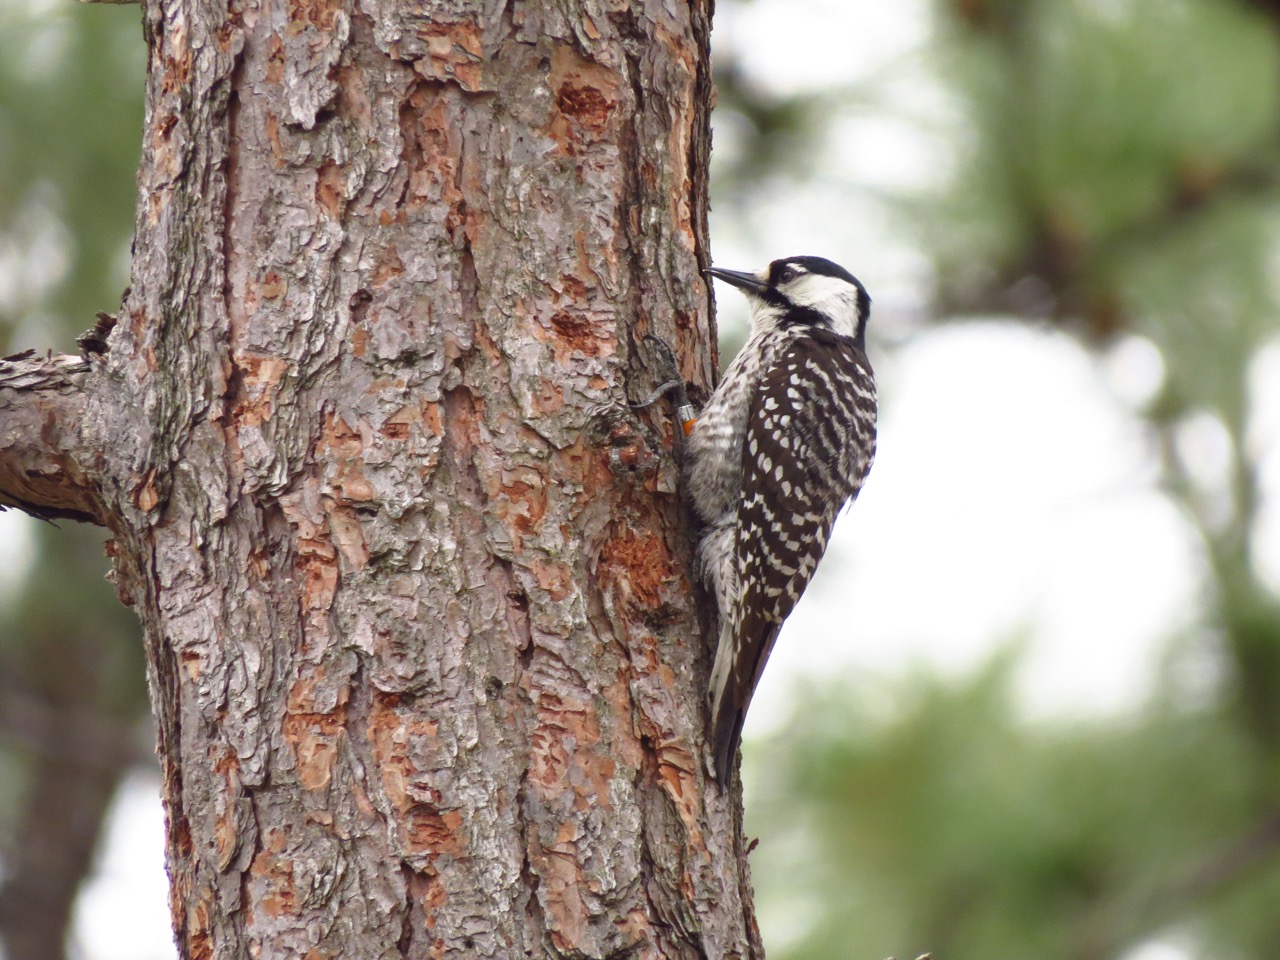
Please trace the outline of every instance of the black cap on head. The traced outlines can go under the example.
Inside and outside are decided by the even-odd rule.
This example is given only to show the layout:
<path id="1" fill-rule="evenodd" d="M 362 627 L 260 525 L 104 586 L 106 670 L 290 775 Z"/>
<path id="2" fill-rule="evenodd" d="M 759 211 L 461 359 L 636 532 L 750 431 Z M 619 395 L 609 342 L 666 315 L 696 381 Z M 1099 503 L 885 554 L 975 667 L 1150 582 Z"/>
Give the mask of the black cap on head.
<path id="1" fill-rule="evenodd" d="M 769 265 L 769 283 L 774 284 L 780 282 L 779 276 L 787 266 L 797 267 L 808 273 L 839 278 L 862 290 L 862 284 L 846 269 L 826 258 L 806 255 L 786 257 L 775 260 Z"/>

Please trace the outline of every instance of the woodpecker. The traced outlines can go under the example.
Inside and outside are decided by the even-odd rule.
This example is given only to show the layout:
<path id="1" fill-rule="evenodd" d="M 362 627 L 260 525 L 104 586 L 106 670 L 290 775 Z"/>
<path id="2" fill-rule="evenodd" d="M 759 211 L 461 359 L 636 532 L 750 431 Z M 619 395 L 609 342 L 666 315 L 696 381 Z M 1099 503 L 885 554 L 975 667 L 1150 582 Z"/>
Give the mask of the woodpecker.
<path id="1" fill-rule="evenodd" d="M 716 773 L 721 784 L 728 784 L 748 706 L 782 624 L 800 598 L 823 555 L 838 511 L 859 493 L 875 454 L 877 399 L 873 373 L 865 353 L 865 332 L 871 301 L 863 285 L 845 269 L 822 257 L 798 256 L 776 260 L 756 273 L 710 268 L 704 272 L 742 290 L 749 302 L 752 332 L 690 430 L 685 453 L 685 490 L 704 525 L 698 552 L 700 572 L 717 600 L 720 628 L 709 690 Z"/>

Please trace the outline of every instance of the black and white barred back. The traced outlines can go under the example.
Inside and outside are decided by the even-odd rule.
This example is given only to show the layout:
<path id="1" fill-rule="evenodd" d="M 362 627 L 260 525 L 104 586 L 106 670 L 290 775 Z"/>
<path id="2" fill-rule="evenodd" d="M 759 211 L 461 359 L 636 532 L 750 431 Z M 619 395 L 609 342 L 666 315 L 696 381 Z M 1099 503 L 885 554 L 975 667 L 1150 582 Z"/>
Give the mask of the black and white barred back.
<path id="1" fill-rule="evenodd" d="M 876 394 L 873 374 L 863 349 L 870 302 L 863 286 L 843 268 L 820 257 L 791 257 L 775 261 L 758 274 L 712 269 L 707 272 L 744 290 L 751 307 L 753 331 L 698 418 L 687 447 L 686 480 L 694 508 L 706 525 L 698 553 L 703 575 L 717 598 L 721 630 L 709 689 L 718 779 L 727 784 L 749 703 L 782 624 L 799 599 L 822 557 L 838 511 L 859 492 L 875 453 Z"/>

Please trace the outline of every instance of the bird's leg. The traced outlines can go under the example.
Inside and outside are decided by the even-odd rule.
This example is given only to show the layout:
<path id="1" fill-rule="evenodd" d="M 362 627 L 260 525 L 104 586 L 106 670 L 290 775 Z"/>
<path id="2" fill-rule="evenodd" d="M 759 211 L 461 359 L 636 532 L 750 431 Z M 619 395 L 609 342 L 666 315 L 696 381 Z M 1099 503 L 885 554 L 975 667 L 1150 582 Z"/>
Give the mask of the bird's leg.
<path id="1" fill-rule="evenodd" d="M 673 350 L 665 340 L 652 334 L 645 334 L 643 340 L 656 344 L 667 368 L 666 373 L 667 379 L 646 399 L 638 403 L 631 404 L 633 409 L 640 409 L 650 406 L 669 394 L 673 396 L 676 409 L 676 416 L 686 437 L 692 432 L 696 420 L 697 414 L 688 396 L 686 385 L 680 374 L 679 367 Z"/>

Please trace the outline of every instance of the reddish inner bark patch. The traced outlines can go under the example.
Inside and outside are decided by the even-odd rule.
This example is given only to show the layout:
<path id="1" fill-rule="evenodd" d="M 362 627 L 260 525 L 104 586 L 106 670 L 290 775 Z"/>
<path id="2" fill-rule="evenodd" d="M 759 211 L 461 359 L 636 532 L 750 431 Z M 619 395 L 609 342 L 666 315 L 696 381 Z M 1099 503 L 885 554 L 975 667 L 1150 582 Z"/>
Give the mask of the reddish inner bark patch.
<path id="1" fill-rule="evenodd" d="M 377 492 L 364 473 L 364 439 L 360 430 L 348 424 L 342 416 L 329 412 L 326 416 L 321 435 L 316 444 L 315 451 L 318 458 L 327 457 L 331 465 L 329 475 L 330 490 L 338 500 L 348 503 L 364 503 L 376 498 Z"/>
<path id="2" fill-rule="evenodd" d="M 382 775 L 381 779 L 385 796 L 393 810 L 403 853 L 421 856 L 447 855 L 457 857 L 465 852 L 463 837 L 464 823 L 460 810 L 439 807 L 439 791 L 424 788 L 415 758 L 433 755 L 438 747 L 439 723 L 418 716 L 411 705 L 402 707 L 402 697 L 376 692 L 369 714 L 369 738 Z"/>
<path id="3" fill-rule="evenodd" d="M 609 142 L 609 131 L 618 116 L 620 83 L 616 71 L 582 57 L 568 44 L 561 44 L 554 50 L 548 83 L 555 96 L 555 111 L 551 118 L 548 132 L 566 154 L 576 157 L 580 147 Z"/>
<path id="4" fill-rule="evenodd" d="M 345 733 L 346 718 L 345 701 L 332 711 L 323 713 L 304 709 L 311 704 L 317 677 L 303 677 L 291 687 L 289 709 L 283 721 L 283 736 L 293 749 L 299 781 L 305 789 L 320 790 L 329 785 L 340 739 Z"/>
<path id="5" fill-rule="evenodd" d="M 300 605 L 309 615 L 304 638 L 311 645 L 326 637 L 330 628 L 329 613 L 335 595 L 339 577 L 338 553 L 333 540 L 333 531 L 326 515 L 312 513 L 304 495 L 289 494 L 281 497 L 279 501 L 284 516 L 293 533 L 292 550 L 286 555 L 300 575 L 301 583 Z M 273 566 L 281 562 L 273 558 L 270 562 Z"/>
<path id="6" fill-rule="evenodd" d="M 255 291 L 260 299 L 271 300 L 276 300 L 285 296 L 288 291 L 288 283 L 276 271 L 272 270 L 265 274 L 260 282 L 255 285 Z"/>
<path id="7" fill-rule="evenodd" d="M 302 604 L 305 609 L 312 612 L 328 611 L 336 591 L 338 579 L 337 552 L 329 539 L 299 537 L 296 542 L 296 555 L 295 564 L 303 576 Z"/>
<path id="8" fill-rule="evenodd" d="M 352 334 L 352 351 L 355 356 L 360 359 L 364 358 L 367 352 L 369 344 L 371 340 L 371 335 L 367 329 L 363 327 L 357 327 Z"/>
<path id="9" fill-rule="evenodd" d="M 579 303 L 585 301 L 587 294 L 587 285 L 579 278 L 570 274 L 562 274 L 560 278 L 562 288 L 565 294 L 573 301 Z"/>
<path id="10" fill-rule="evenodd" d="M 544 692 L 538 699 L 538 728 L 532 731 L 530 738 L 531 756 L 529 778 L 551 792 L 559 793 L 567 783 L 571 761 L 567 744 L 571 729 L 582 727 L 582 707 L 575 711 L 565 709 L 555 696 Z"/>
<path id="11" fill-rule="evenodd" d="M 541 377 L 538 382 L 538 388 L 531 398 L 531 405 L 533 412 L 549 416 L 557 414 L 564 407 L 564 390 L 560 381 L 546 377 Z"/>
<path id="12" fill-rule="evenodd" d="M 280 358 L 249 354 L 239 354 L 234 357 L 237 372 L 233 379 L 239 385 L 232 411 L 232 420 L 240 427 L 260 425 L 270 417 L 274 404 L 274 397 L 280 381 L 288 367 L 288 362 Z M 279 277 L 270 272 L 259 288 L 259 292 L 278 292 L 278 288 L 270 278 L 274 276 L 279 283 Z"/>
<path id="13" fill-rule="evenodd" d="M 295 915 L 297 911 L 297 901 L 295 885 L 293 858 L 284 853 L 284 839 L 280 830 L 269 834 L 267 848 L 259 851 L 251 863 L 249 874 L 258 881 L 259 890 L 253 899 L 269 916 Z"/>
<path id="14" fill-rule="evenodd" d="M 172 819 L 169 829 L 169 841 L 180 859 L 186 860 L 191 857 L 193 849 L 189 821 L 185 816 L 180 815 Z"/>
<path id="15" fill-rule="evenodd" d="M 503 471 L 497 501 L 497 512 L 502 521 L 521 539 L 531 536 L 540 529 L 548 507 L 544 478 L 536 471 L 530 468 L 518 468 L 514 470 Z"/>
<path id="16" fill-rule="evenodd" d="M 219 811 L 216 816 L 214 830 L 215 850 L 217 854 L 217 863 L 219 871 L 226 870 L 230 863 L 239 844 L 239 834 L 233 808 L 228 808 Z"/>
<path id="17" fill-rule="evenodd" d="M 696 772 L 698 764 L 695 754 L 684 739 L 656 724 L 652 716 L 642 712 L 638 716 L 641 749 L 645 755 L 647 776 L 657 781 L 673 803 L 685 828 L 690 847 L 706 852 L 706 842 L 699 821 L 699 806 L 702 798 Z M 676 676 L 666 664 L 658 663 L 656 670 L 664 686 L 674 690 Z"/>
<path id="18" fill-rule="evenodd" d="M 442 420 L 440 404 L 433 402 L 425 402 L 422 413 L 424 424 L 434 437 L 441 437 L 444 433 L 444 428 Z"/>
<path id="19" fill-rule="evenodd" d="M 310 26 L 326 32 L 333 31 L 343 4 L 334 0 L 288 0 L 287 13 L 290 22 L 286 29 L 288 36 L 296 35 Z"/>
<path id="20" fill-rule="evenodd" d="M 173 133 L 178 126 L 178 116 L 174 114 L 166 114 L 157 118 L 151 134 L 152 147 L 156 152 L 155 163 L 162 172 L 168 172 L 177 161 L 177 155 L 174 154 Z"/>
<path id="21" fill-rule="evenodd" d="M 227 18 L 218 29 L 217 38 L 217 43 L 220 51 L 225 54 L 230 52 L 236 34 L 242 25 L 242 19 L 238 8 L 232 7 Z"/>
<path id="22" fill-rule="evenodd" d="M 600 478 L 593 477 L 593 461 L 604 459 L 594 456 L 594 451 L 579 437 L 570 445 L 552 453 L 552 475 L 562 482 L 585 486 L 590 480 L 598 482 Z M 603 473 L 604 483 L 610 482 L 607 468 Z M 594 495 L 596 490 L 584 490 L 585 495 Z"/>
<path id="23" fill-rule="evenodd" d="M 340 505 L 327 503 L 325 507 L 334 541 L 346 562 L 354 570 L 362 570 L 368 565 L 369 553 L 362 526 L 353 508 Z"/>
<path id="24" fill-rule="evenodd" d="M 551 600 L 558 602 L 568 597 L 574 588 L 575 582 L 572 569 L 563 563 L 547 559 L 536 559 L 529 564 L 529 568 L 536 578 L 539 586 L 546 591 Z"/>
<path id="25" fill-rule="evenodd" d="M 699 792 L 695 773 L 697 761 L 684 744 L 669 742 L 659 747 L 658 762 L 658 780 L 678 811 L 687 833 L 690 845 L 699 848 L 705 848 L 705 843 L 698 821 Z"/>
<path id="26" fill-rule="evenodd" d="M 329 217 L 336 220 L 340 217 L 346 198 L 346 186 L 342 168 L 331 161 L 325 161 L 317 171 L 316 194 L 317 203 Z"/>
<path id="27" fill-rule="evenodd" d="M 253 550 L 250 554 L 245 569 L 253 576 L 264 580 L 270 575 L 271 565 L 274 554 L 269 548 Z"/>
<path id="28" fill-rule="evenodd" d="M 443 414 L 442 419 L 448 434 L 448 442 L 445 449 L 451 454 L 454 469 L 465 472 L 468 468 L 470 454 L 478 446 L 479 422 L 481 416 L 480 401 L 470 390 L 463 386 L 445 393 L 442 398 Z M 486 488 L 486 494 L 492 497 L 493 491 Z"/>
<path id="29" fill-rule="evenodd" d="M 388 416 L 384 421 L 379 431 L 383 436 L 391 440 L 402 442 L 408 439 L 411 433 L 412 424 L 418 419 L 414 412 L 417 408 L 412 405 L 405 405 Z"/>
<path id="30" fill-rule="evenodd" d="M 467 91 L 479 90 L 483 76 L 483 44 L 482 27 L 474 20 L 465 20 L 449 23 L 436 20 L 420 26 L 418 36 L 425 43 L 427 57 L 414 63 L 415 71 L 431 79 L 455 81 Z"/>
<path id="31" fill-rule="evenodd" d="M 283 42 L 278 34 L 271 34 L 266 43 L 266 53 L 267 51 L 265 78 L 267 82 L 277 85 L 282 85 L 284 81 L 284 72 L 285 58 Z"/>
<path id="32" fill-rule="evenodd" d="M 668 592 L 676 581 L 677 573 L 666 545 L 662 538 L 650 530 L 637 531 L 630 527 L 623 527 L 620 532 L 606 542 L 601 550 L 599 568 L 601 575 L 622 586 L 634 603 L 643 608 L 651 609 L 662 605 Z"/>
<path id="33" fill-rule="evenodd" d="M 189 909 L 184 904 L 174 904 L 174 911 L 181 910 L 185 913 L 187 921 L 186 925 L 175 925 L 178 930 L 186 926 L 188 954 L 192 960 L 210 960 L 214 955 L 213 938 L 209 920 L 210 914 L 207 901 L 203 898 Z"/>
<path id="34" fill-rule="evenodd" d="M 581 956 L 580 947 L 586 939 L 589 926 L 588 912 L 582 896 L 585 883 L 575 844 L 557 844 L 551 849 L 545 850 L 535 845 L 530 858 L 547 893 L 544 902 L 547 912 L 548 932 L 558 952 L 570 956 Z"/>
<path id="35" fill-rule="evenodd" d="M 432 803 L 415 803 L 406 810 L 404 819 L 406 830 L 403 839 L 406 852 L 414 854 L 446 854 L 457 857 L 463 853 L 459 837 L 464 820 L 459 810 L 442 810 Z"/>
<path id="36" fill-rule="evenodd" d="M 238 758 L 233 750 L 228 748 L 213 757 L 212 770 L 223 778 L 224 785 L 216 804 L 217 809 L 213 831 L 218 870 L 225 871 L 230 864 L 239 846 L 240 834 L 236 816 L 235 800 L 241 795 Z"/>
<path id="37" fill-rule="evenodd" d="M 529 775 L 531 782 L 541 787 L 547 795 L 560 800 L 566 788 L 572 790 L 575 798 L 573 808 L 580 812 L 595 804 L 607 811 L 612 809 L 609 793 L 609 782 L 617 774 L 618 764 L 612 756 L 600 750 L 601 732 L 599 717 L 584 701 L 571 697 L 564 697 L 553 691 L 542 689 L 536 692 L 537 724 L 530 737 L 531 757 Z M 562 824 L 558 842 L 571 846 L 579 833 L 580 822 L 573 820 Z"/>
<path id="38" fill-rule="evenodd" d="M 607 99 L 602 92 L 594 87 L 567 83 L 557 90 L 556 105 L 562 114 L 572 118 L 594 137 L 602 135 L 606 128 L 616 104 Z"/>
<path id="39" fill-rule="evenodd" d="M 349 425 L 341 415 L 328 410 L 321 435 L 316 447 L 316 454 L 324 453 L 333 456 L 341 456 L 346 457 L 357 456 L 363 453 L 363 442 L 360 432 Z"/>
<path id="40" fill-rule="evenodd" d="M 270 147 L 270 153 L 274 167 L 282 170 L 287 164 L 284 147 L 280 139 L 279 119 L 274 113 L 267 113 L 264 122 L 264 128 Z"/>
<path id="41" fill-rule="evenodd" d="M 189 84 L 193 62 L 193 52 L 187 44 L 185 31 L 179 31 L 173 44 L 176 54 L 167 54 L 162 58 L 163 68 L 161 80 L 161 96 L 168 96 L 184 89 Z"/>
<path id="42" fill-rule="evenodd" d="M 570 354 L 592 358 L 611 355 L 614 351 L 614 342 L 609 332 L 593 322 L 587 317 L 560 310 L 551 317 L 551 326 L 556 338 L 554 345 L 557 361 L 563 362 Z"/>
<path id="43" fill-rule="evenodd" d="M 350 61 L 342 64 L 332 74 L 337 88 L 336 95 L 336 112 L 351 124 L 354 129 L 365 132 L 365 136 L 373 136 L 369 132 L 374 122 L 373 115 L 373 106 L 368 93 L 375 84 L 359 61 Z"/>
<path id="44" fill-rule="evenodd" d="M 133 337 L 137 340 L 143 339 L 143 333 L 146 326 L 146 314 L 143 310 L 135 309 L 130 312 L 129 317 L 130 330 Z"/>
<path id="45" fill-rule="evenodd" d="M 409 187 L 406 198 L 407 206 L 411 209 L 430 203 L 447 205 L 441 214 L 447 222 L 462 222 L 465 218 L 462 208 L 466 205 L 457 180 L 461 162 L 461 147 L 456 106 L 452 97 L 438 85 L 422 83 L 414 88 L 401 106 L 400 123 L 403 147 L 402 156 L 409 178 Z"/>
<path id="46" fill-rule="evenodd" d="M 149 512 L 155 508 L 159 501 L 159 494 L 155 485 L 156 468 L 149 468 L 136 483 L 131 492 L 134 505 L 143 512 Z"/>
<path id="47" fill-rule="evenodd" d="M 427 930 L 434 930 L 439 924 L 438 910 L 447 902 L 447 894 L 439 872 L 430 867 L 411 872 L 408 880 L 409 896 L 420 904 L 424 915 L 424 925 Z M 443 945 L 443 941 L 435 941 Z"/>

